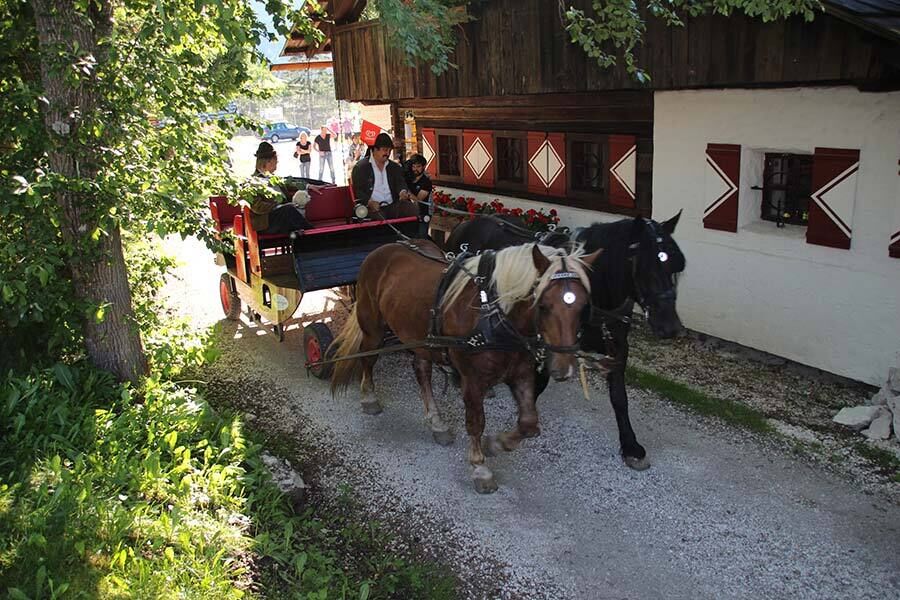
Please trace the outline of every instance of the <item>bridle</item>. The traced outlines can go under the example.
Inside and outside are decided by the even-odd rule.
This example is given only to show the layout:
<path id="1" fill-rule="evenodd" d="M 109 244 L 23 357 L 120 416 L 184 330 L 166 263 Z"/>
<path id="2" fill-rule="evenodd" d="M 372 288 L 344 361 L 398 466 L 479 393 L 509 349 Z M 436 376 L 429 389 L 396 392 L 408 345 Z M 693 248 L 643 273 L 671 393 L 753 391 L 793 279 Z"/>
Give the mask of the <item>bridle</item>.
<path id="1" fill-rule="evenodd" d="M 464 247 L 459 255 L 448 253 L 445 258 L 452 260 L 445 270 L 437 290 L 429 324 L 429 339 L 441 342 L 444 348 L 457 347 L 468 352 L 501 351 L 525 351 L 531 354 L 539 365 L 543 365 L 547 351 L 573 354 L 580 351 L 581 329 L 577 332 L 576 344 L 561 346 L 546 343 L 541 333 L 541 311 L 535 308 L 532 323 L 536 335 L 528 336 L 518 331 L 509 321 L 508 315 L 501 309 L 497 291 L 492 282 L 496 253 L 490 250 L 471 255 Z M 444 336 L 440 334 L 442 314 L 441 305 L 449 284 L 461 270 L 477 285 L 479 303 L 479 318 L 472 333 L 465 337 L 455 338 Z M 550 282 L 563 281 L 563 303 L 572 304 L 575 300 L 575 295 L 570 286 L 570 280 L 581 280 L 578 273 L 569 270 L 564 257 L 560 257 L 562 262 L 561 269 L 550 276 Z M 478 273 L 473 273 L 464 266 L 464 261 L 473 256 L 479 256 Z M 534 283 L 532 295 L 536 294 L 538 282 Z M 534 305 L 538 304 L 541 297 L 535 297 Z M 548 290 L 546 286 L 541 295 Z"/>
<path id="2" fill-rule="evenodd" d="M 590 306 L 590 313 L 588 321 L 592 326 L 599 326 L 604 340 L 610 345 L 613 341 L 614 337 L 610 329 L 613 324 L 619 324 L 629 327 L 632 321 L 633 308 L 636 301 L 641 307 L 645 315 L 649 315 L 650 307 L 669 300 L 674 302 L 676 298 L 676 291 L 674 283 L 665 290 L 651 295 L 643 293 L 638 276 L 638 265 L 642 243 L 640 239 L 627 247 L 626 260 L 628 261 L 632 287 L 631 293 L 626 296 L 621 304 L 613 309 L 602 309 L 592 302 Z M 649 229 L 655 245 L 657 261 L 666 262 L 670 258 L 663 248 L 662 244 L 665 238 L 659 224 L 649 219 L 644 219 L 645 226 Z"/>
<path id="3" fill-rule="evenodd" d="M 649 313 L 650 306 L 658 305 L 666 301 L 675 302 L 677 297 L 676 288 L 677 282 L 672 280 L 667 288 L 660 292 L 648 295 L 643 292 L 639 283 L 637 274 L 641 241 L 629 245 L 628 259 L 631 264 L 633 295 L 634 300 L 639 304 L 646 314 Z M 667 252 L 663 249 L 664 233 L 658 223 L 649 219 L 644 219 L 645 225 L 649 229 L 655 245 L 656 259 L 661 263 L 667 262 L 670 258 Z"/>
<path id="4" fill-rule="evenodd" d="M 570 290 L 570 280 L 577 280 L 581 286 L 580 276 L 576 273 L 568 269 L 566 262 L 566 256 L 561 257 L 561 270 L 550 276 L 550 282 L 557 281 L 563 281 L 563 302 L 568 305 L 573 304 L 576 298 L 576 294 Z M 577 353 L 580 349 L 580 342 L 582 334 L 582 330 L 580 327 L 576 335 L 576 343 L 572 345 L 562 346 L 554 345 L 543 342 L 542 346 L 550 351 L 558 353 Z M 542 341 L 540 333 L 540 310 L 535 310 L 535 330 L 539 341 Z M 536 303 L 541 299 L 536 298 Z M 543 293 L 546 293 L 546 287 Z M 589 292 L 585 290 L 588 294 L 590 296 Z"/>

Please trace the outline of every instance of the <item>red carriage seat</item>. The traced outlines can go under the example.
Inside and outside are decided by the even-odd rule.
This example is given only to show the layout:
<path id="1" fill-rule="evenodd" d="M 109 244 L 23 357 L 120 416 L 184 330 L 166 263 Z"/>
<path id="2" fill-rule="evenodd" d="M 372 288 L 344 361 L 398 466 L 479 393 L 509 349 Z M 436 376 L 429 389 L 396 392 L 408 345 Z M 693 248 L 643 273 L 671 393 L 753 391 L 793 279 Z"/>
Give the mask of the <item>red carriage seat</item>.
<path id="1" fill-rule="evenodd" d="M 228 203 L 226 196 L 209 196 L 209 206 L 211 215 L 215 223 L 217 231 L 221 232 L 232 229 L 235 216 L 241 214 L 241 207 Z"/>
<path id="2" fill-rule="evenodd" d="M 308 190 L 310 199 L 305 208 L 306 219 L 315 227 L 324 227 L 336 225 L 344 225 L 350 222 L 353 215 L 353 202 L 349 186 L 310 186 Z"/>

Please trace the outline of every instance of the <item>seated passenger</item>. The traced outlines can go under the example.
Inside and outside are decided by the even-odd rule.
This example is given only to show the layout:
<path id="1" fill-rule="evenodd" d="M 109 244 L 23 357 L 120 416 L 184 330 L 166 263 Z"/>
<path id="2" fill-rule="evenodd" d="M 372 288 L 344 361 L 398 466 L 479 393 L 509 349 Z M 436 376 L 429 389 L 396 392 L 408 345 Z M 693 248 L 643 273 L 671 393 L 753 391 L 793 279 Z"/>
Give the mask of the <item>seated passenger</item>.
<path id="1" fill-rule="evenodd" d="M 262 234 L 286 234 L 296 230 L 313 228 L 306 218 L 304 208 L 308 199 L 306 192 L 301 190 L 294 194 L 294 202 L 290 202 L 286 188 L 272 179 L 277 166 L 278 158 L 273 146 L 267 142 L 261 142 L 257 150 L 255 171 L 251 179 L 268 187 L 270 193 L 258 194 L 252 201 L 250 206 L 251 216 L 251 225 L 256 232 Z"/>
<path id="2" fill-rule="evenodd" d="M 377 136 L 369 157 L 361 159 L 353 168 L 351 177 L 353 190 L 357 203 L 367 206 L 370 217 L 386 219 L 417 215 L 418 211 L 409 194 L 402 167 L 388 158 L 394 146 L 389 135 L 382 133 Z"/>
<path id="3" fill-rule="evenodd" d="M 405 163 L 404 175 L 407 186 L 414 202 L 418 201 L 419 214 L 423 216 L 431 214 L 430 207 L 426 204 L 433 189 L 433 185 L 429 177 L 425 172 L 425 168 L 427 163 L 424 157 L 420 154 L 413 154 Z"/>

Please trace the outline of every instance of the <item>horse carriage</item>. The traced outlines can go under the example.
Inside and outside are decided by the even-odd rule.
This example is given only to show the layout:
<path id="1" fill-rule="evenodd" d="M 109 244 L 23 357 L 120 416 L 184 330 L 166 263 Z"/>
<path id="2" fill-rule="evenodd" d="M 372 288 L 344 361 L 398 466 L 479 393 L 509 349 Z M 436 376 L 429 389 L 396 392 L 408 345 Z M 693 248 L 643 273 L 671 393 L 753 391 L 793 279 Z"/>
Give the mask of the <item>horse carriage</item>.
<path id="1" fill-rule="evenodd" d="M 412 240 L 419 232 L 419 216 L 380 221 L 355 218 L 352 191 L 344 186 L 311 187 L 305 216 L 315 227 L 289 235 L 260 235 L 251 228 L 249 209 L 231 206 L 222 196 L 210 197 L 210 209 L 219 231 L 233 230 L 235 252 L 221 256 L 227 269 L 220 280 L 220 296 L 226 317 L 238 319 L 242 301 L 253 316 L 267 320 L 281 339 L 305 292 L 353 285 L 356 292 L 350 316 L 336 339 L 326 324 L 318 321 L 305 327 L 303 339 L 307 367 L 319 378 L 330 379 L 333 393 L 346 390 L 358 379 L 363 412 L 376 415 L 383 409 L 374 392 L 373 367 L 383 351 L 410 350 L 427 424 L 436 442 L 446 445 L 454 440 L 434 401 L 431 381 L 433 364 L 449 368 L 459 376 L 465 411 L 473 483 L 480 494 L 498 489 L 484 458 L 516 449 L 525 438 L 541 435 L 535 402 L 551 378 L 562 381 L 572 378 L 580 361 L 592 360 L 605 371 L 618 427 L 623 460 L 631 469 L 644 470 L 650 463 L 631 426 L 624 381 L 632 312 L 635 302 L 645 309 L 652 332 L 662 338 L 677 334 L 681 327 L 675 308 L 675 277 L 685 268 L 684 258 L 671 236 L 679 216 L 662 223 L 641 217 L 592 226 L 573 235 L 547 237 L 537 244 L 531 234 L 495 218 L 476 219 L 458 227 L 448 239 L 449 255 L 429 240 Z M 506 383 L 517 403 L 519 415 L 515 429 L 491 436 L 484 435 L 484 398 L 490 387 Z M 399 345 L 385 349 L 385 337 L 394 336 Z"/>
<path id="2" fill-rule="evenodd" d="M 249 207 L 230 204 L 225 196 L 213 196 L 208 199 L 211 215 L 218 233 L 230 231 L 234 240 L 232 252 L 217 255 L 218 264 L 227 267 L 219 282 L 219 291 L 222 308 L 228 319 L 239 320 L 242 303 L 252 320 L 266 322 L 278 339 L 283 341 L 286 323 L 292 319 L 305 293 L 345 286 L 354 286 L 360 266 L 369 253 L 380 246 L 398 240 L 398 233 L 414 237 L 419 231 L 419 216 L 380 220 L 358 217 L 354 212 L 355 205 L 350 186 L 308 185 L 309 180 L 288 178 L 288 187 L 307 189 L 310 199 L 305 208 L 306 217 L 313 227 L 286 235 L 258 234 L 250 224 Z M 333 340 L 332 332 L 325 322 L 313 322 L 304 328 L 303 345 L 311 372 L 317 377 L 328 379 L 331 373 L 331 365 L 316 365 Z"/>

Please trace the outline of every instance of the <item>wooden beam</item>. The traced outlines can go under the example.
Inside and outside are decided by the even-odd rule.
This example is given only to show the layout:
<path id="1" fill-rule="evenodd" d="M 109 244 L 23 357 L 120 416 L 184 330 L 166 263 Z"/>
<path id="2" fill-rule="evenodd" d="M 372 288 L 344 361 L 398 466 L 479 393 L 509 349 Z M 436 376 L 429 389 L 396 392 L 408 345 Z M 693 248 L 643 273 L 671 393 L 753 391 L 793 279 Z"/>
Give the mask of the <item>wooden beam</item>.
<path id="1" fill-rule="evenodd" d="M 331 60 L 319 60 L 317 61 L 299 62 L 293 63 L 277 64 L 273 64 L 270 68 L 271 71 L 295 71 L 314 70 L 318 70 L 330 68 L 334 65 Z"/>

